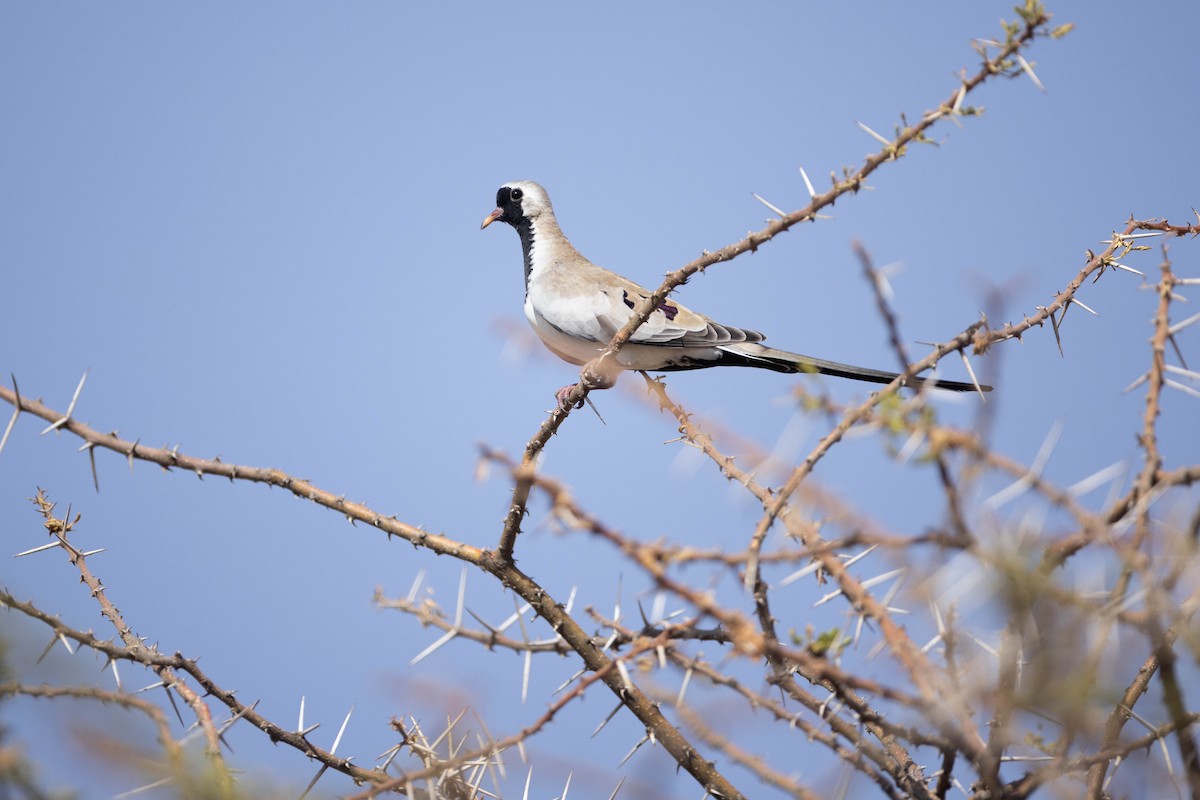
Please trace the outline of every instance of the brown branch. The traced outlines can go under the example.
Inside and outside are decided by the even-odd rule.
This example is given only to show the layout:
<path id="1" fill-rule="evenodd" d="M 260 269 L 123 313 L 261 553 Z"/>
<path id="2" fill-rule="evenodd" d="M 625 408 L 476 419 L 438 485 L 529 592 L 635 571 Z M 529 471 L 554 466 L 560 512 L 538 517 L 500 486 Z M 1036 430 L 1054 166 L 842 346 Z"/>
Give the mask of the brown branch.
<path id="1" fill-rule="evenodd" d="M 1176 731 L 1176 722 L 1172 721 L 1153 727 L 1149 733 L 1128 741 L 1121 745 L 1103 749 L 1064 761 L 1060 764 L 1038 770 L 1031 770 L 1022 777 L 1006 786 L 1005 796 L 1018 800 L 1029 796 L 1038 788 L 1059 775 L 1081 771 L 1099 764 L 1119 763 L 1135 753 L 1146 750 Z M 1200 713 L 1190 713 L 1184 721 L 1191 726 L 1200 722 Z"/>
<path id="2" fill-rule="evenodd" d="M 105 690 L 94 686 L 68 686 L 32 685 L 15 682 L 0 683 L 0 697 L 20 696 L 51 699 L 64 698 L 95 700 L 101 703 L 115 705 L 142 713 L 151 721 L 155 728 L 158 740 L 167 757 L 167 763 L 170 774 L 179 776 L 184 768 L 182 749 L 171 735 L 169 721 L 161 709 L 152 702 L 125 692 Z"/>
<path id="3" fill-rule="evenodd" d="M 230 710 L 234 719 L 242 719 L 267 734 L 272 742 L 283 742 L 324 765 L 360 781 L 376 782 L 382 778 L 380 773 L 358 767 L 350 762 L 311 744 L 303 733 L 286 731 L 257 712 L 253 704 L 248 706 L 237 700 L 232 691 L 224 690 L 204 673 L 195 662 L 179 653 L 167 655 L 140 644 L 136 647 L 127 647 L 97 638 L 94 634 L 72 628 L 57 618 L 42 611 L 31 603 L 20 601 L 0 587 L 0 604 L 16 610 L 47 626 L 58 636 L 64 637 L 110 658 L 131 661 L 152 669 L 165 668 L 186 673 L 209 695 L 215 698 Z"/>
<path id="4" fill-rule="evenodd" d="M 744 652 L 761 653 L 772 658 L 774 674 L 771 680 L 787 691 L 793 666 L 809 681 L 825 686 L 848 702 L 863 718 L 869 729 L 889 751 L 898 764 L 897 781 L 906 791 L 919 797 L 928 795 L 920 770 L 911 757 L 890 732 L 876 722 L 882 716 L 866 708 L 861 699 L 848 692 L 848 688 L 857 686 L 897 701 L 937 718 L 943 712 L 947 697 L 939 695 L 934 702 L 924 698 L 901 698 L 880 686 L 863 687 L 854 676 L 839 674 L 824 659 L 814 658 L 807 652 L 784 648 L 766 631 L 760 636 L 752 636 L 748 623 L 718 608 L 710 608 L 713 604 L 701 596 L 691 601 L 717 618 L 728 628 L 738 631 L 734 638 Z M 658 398 L 661 407 L 674 415 L 685 438 L 698 446 L 716 462 L 726 475 L 742 484 L 766 507 L 773 505 L 774 497 L 769 490 L 759 485 L 728 457 L 722 454 L 707 434 L 695 426 L 689 415 L 666 395 L 663 382 L 644 376 L 651 390 Z M 866 613 L 867 594 L 856 581 L 852 580 L 841 563 L 832 553 L 823 552 L 817 555 L 823 566 L 832 566 L 836 576 L 845 582 L 843 590 L 855 607 Z M 782 520 L 807 546 L 812 547 L 815 536 L 807 526 L 797 524 L 792 514 Z M 978 736 L 971 742 L 963 735 L 945 733 L 970 752 L 977 749 Z M 769 612 L 764 601 L 755 598 L 760 615 L 760 628 L 769 626 Z M 871 610 L 879 606 L 870 597 Z"/>
<path id="5" fill-rule="evenodd" d="M 362 504 L 351 502 L 279 470 L 247 467 L 193 457 L 163 448 L 150 448 L 124 440 L 113 434 L 103 434 L 67 415 L 61 415 L 39 402 L 21 397 L 22 410 L 42 418 L 98 447 L 164 466 L 189 470 L 200 476 L 212 475 L 279 486 L 295 495 L 344 514 L 350 521 L 361 521 L 422 548 L 471 563 L 496 577 L 502 585 L 516 592 L 577 652 L 591 671 L 599 671 L 612 661 L 538 583 L 518 569 L 512 562 L 498 555 L 384 516 Z M 704 786 L 728 799 L 741 796 L 715 766 L 703 757 L 637 688 L 626 684 L 620 676 L 608 676 L 604 682 L 648 728 L 675 760 Z M 304 752 L 320 752 L 301 737 L 290 734 L 248 710 L 246 718 L 269 734 L 273 741 L 286 741 Z M 327 765 L 365 781 L 371 774 L 329 754 Z M 143 662 L 178 668 L 181 662 L 192 666 L 186 670 L 199 681 L 201 673 L 182 657 L 178 661 Z M 229 694 L 222 696 L 215 684 L 209 691 L 236 711 L 244 708 Z M 15 403 L 14 394 L 0 386 L 0 399 Z"/>
<path id="6" fill-rule="evenodd" d="M 874 782 L 890 797 L 895 797 L 899 776 L 895 771 L 898 763 L 890 755 L 863 736 L 857 720 L 848 720 L 829 710 L 829 704 L 802 690 L 791 692 L 804 709 L 818 718 L 820 725 L 810 722 L 800 713 L 789 711 L 780 703 L 749 688 L 743 683 L 705 663 L 699 656 L 691 657 L 669 644 L 665 649 L 665 656 L 686 675 L 699 675 L 712 685 L 727 688 L 746 700 L 752 709 L 765 709 L 777 720 L 799 731 L 808 741 L 816 741 L 827 747 L 843 762 L 862 772 Z M 912 731 L 893 730 L 897 735 L 919 744 L 935 744 L 929 738 Z M 606 619 L 605 624 L 610 626 L 620 635 L 633 635 L 632 631 Z M 682 698 L 681 694 L 670 698 L 658 693 L 659 702 L 670 702 L 678 708 Z M 949 746 L 944 742 L 936 742 L 941 746 Z"/>
<path id="7" fill-rule="evenodd" d="M 930 449 L 940 457 L 943 450 L 953 448 L 964 449 L 990 466 L 1007 472 L 1016 478 L 1028 481 L 1031 488 L 1066 510 L 1079 522 L 1082 532 L 1079 536 L 1062 541 L 1047 549 L 1043 570 L 1049 570 L 1060 564 L 1080 547 L 1103 536 L 1116 515 L 1108 519 L 1083 509 L 1069 493 L 1054 486 L 1038 475 L 1031 475 L 1029 469 L 989 450 L 971 434 L 940 427 L 933 429 Z M 984 345 L 1009 338 L 1019 338 L 1024 331 L 1041 324 L 1052 315 L 1065 309 L 1089 276 L 1097 277 L 1119 257 L 1119 251 L 1128 252 L 1130 240 L 1123 238 L 1137 230 L 1159 230 L 1177 235 L 1195 234 L 1197 226 L 1173 226 L 1165 222 L 1131 222 L 1124 233 L 1114 235 L 1112 244 L 1106 251 L 1093 257 L 1051 304 L 1026 317 L 1022 322 L 982 334 Z M 741 481 L 744 477 L 731 460 L 714 447 L 705 447 L 689 428 L 687 414 L 678 410 L 682 430 L 688 440 L 701 446 L 728 477 Z M 656 550 L 650 545 L 633 557 L 640 563 L 670 562 L 667 549 Z M 1172 485 L 1182 485 L 1200 479 L 1200 469 L 1185 468 L 1169 474 Z M 807 548 L 808 553 L 831 552 L 832 548 L 820 544 Z M 540 478 L 530 477 L 529 486 L 544 485 Z M 744 557 L 740 554 L 725 563 L 735 563 Z M 1168 474 L 1158 469 L 1155 475 L 1165 479 Z M 556 494 L 555 505 L 561 504 Z M 589 527 L 586 519 L 581 527 Z"/>
<path id="8" fill-rule="evenodd" d="M 483 568 L 497 577 L 504 585 L 517 593 L 578 653 L 589 670 L 603 673 L 603 681 L 630 711 L 641 721 L 675 761 L 712 794 L 732 800 L 743 796 L 716 767 L 696 750 L 682 733 L 663 716 L 656 703 L 652 701 L 635 685 L 626 682 L 619 672 L 606 669 L 613 662 L 568 613 L 535 582 L 510 562 L 505 561 L 489 552 L 483 560 Z"/>
<path id="9" fill-rule="evenodd" d="M 906 349 L 900 336 L 898 320 L 883 290 L 883 277 L 875 268 L 869 253 L 860 241 L 855 240 L 851 245 L 860 262 L 864 274 L 876 300 L 876 307 L 888 333 L 889 343 L 897 358 L 900 373 L 905 373 L 908 368 L 909 360 Z"/>
<path id="10" fill-rule="evenodd" d="M 1148 375 L 1142 431 L 1138 438 L 1143 454 L 1143 466 L 1133 485 L 1126 506 L 1131 511 L 1137 511 L 1133 536 L 1119 547 L 1129 556 L 1110 596 L 1115 603 L 1126 595 L 1134 570 L 1133 555 L 1138 553 L 1149 534 L 1151 497 L 1162 469 L 1162 457 L 1158 447 L 1157 421 L 1161 411 L 1161 395 L 1165 380 L 1165 353 L 1170 327 L 1170 308 L 1176 282 L 1164 245 L 1164 259 L 1160 267 L 1162 275 L 1157 287 L 1158 304 L 1154 317 L 1154 334 L 1151 339 L 1151 363 Z M 1161 669 L 1165 703 L 1175 725 L 1181 754 L 1193 797 L 1200 797 L 1200 761 L 1190 727 L 1185 720 L 1186 714 L 1174 666 L 1173 636 L 1161 631 L 1152 612 L 1151 618 L 1153 651 L 1107 722 L 1102 747 L 1106 749 L 1114 746 L 1137 701 L 1144 693 L 1153 674 Z M 1108 763 L 1100 762 L 1093 766 L 1088 775 L 1089 797 L 1100 797 Z M 1158 591 L 1151 591 L 1151 612 L 1164 606 Z M 1094 664 L 1086 676 L 1089 683 L 1094 679 Z M 1147 585 L 1154 587 L 1152 576 Z"/>
<path id="11" fill-rule="evenodd" d="M 583 696 L 592 685 L 605 680 L 609 674 L 617 672 L 615 668 L 618 661 L 634 658 L 647 649 L 653 649 L 655 642 L 648 642 L 619 659 L 611 661 L 600 670 L 582 679 L 547 708 L 541 717 L 517 733 L 467 753 L 461 754 L 452 759 L 441 761 L 422 770 L 410 772 L 397 777 L 388 776 L 388 779 L 360 793 L 348 797 L 343 800 L 368 800 L 385 792 L 401 790 L 417 781 L 439 776 L 463 764 L 495 755 L 520 744 L 547 727 L 564 707 Z"/>
<path id="12" fill-rule="evenodd" d="M 141 640 L 124 620 L 115 605 L 109 600 L 106 589 L 88 567 L 86 555 L 72 546 L 67 538 L 80 518 L 70 519 L 70 511 L 61 519 L 53 517 L 54 505 L 40 488 L 33 501 L 45 521 L 45 526 L 78 570 L 82 581 L 90 590 L 92 596 L 100 606 L 101 613 L 114 627 L 127 648 L 136 649 L 144 647 Z M 222 797 L 233 797 L 232 776 L 221 754 L 219 733 L 212 719 L 211 711 L 201 697 L 169 667 L 150 666 L 168 689 L 174 689 L 192 710 L 207 742 L 206 753 L 214 769 L 214 781 Z"/>
<path id="13" fill-rule="evenodd" d="M 817 800 L 820 796 L 794 778 L 776 771 L 758 754 L 741 747 L 730 737 L 719 732 L 710 725 L 702 715 L 688 707 L 680 705 L 676 709 L 684 723 L 703 741 L 710 747 L 723 753 L 733 762 L 738 764 L 757 777 L 764 785 L 772 787 L 784 794 L 800 800 Z M 660 701 L 668 701 L 667 697 L 661 697 Z"/>
<path id="14" fill-rule="evenodd" d="M 815 552 L 823 570 L 835 580 L 842 592 L 856 609 L 879 623 L 882 635 L 920 693 L 923 706 L 939 716 L 947 710 L 945 689 L 931 681 L 936 671 L 925 656 L 916 647 L 903 629 L 894 622 L 884 606 L 847 570 L 844 563 L 834 552 L 819 551 L 819 537 L 806 526 L 796 530 L 802 542 Z M 764 515 L 755 531 L 755 539 L 778 518 L 789 498 L 817 462 L 854 424 L 881 401 L 882 393 L 846 413 L 834 430 L 827 434 L 792 474 L 782 488 L 773 494 L 750 479 L 749 475 L 737 475 L 737 479 L 764 505 Z M 670 401 L 661 382 L 652 382 L 653 389 L 660 395 L 660 402 L 676 417 L 689 439 L 696 442 L 727 471 L 737 470 L 726 457 L 722 456 L 708 437 L 694 427 L 682 409 Z M 980 753 L 980 739 L 973 723 L 963 709 L 958 708 L 958 737 L 973 761 Z M 765 608 L 765 599 L 756 594 L 764 624 L 769 615 Z M 944 726 L 948 720 L 942 719 L 938 726 Z"/>
<path id="15" fill-rule="evenodd" d="M 896 775 L 897 782 L 907 791 L 921 797 L 928 796 L 919 768 L 885 725 L 881 724 L 883 717 L 852 692 L 857 689 L 883 697 L 935 717 L 940 716 L 946 698 L 940 697 L 934 702 L 927 702 L 872 681 L 866 681 L 843 671 L 824 658 L 804 650 L 785 647 L 772 637 L 757 633 L 749 620 L 737 613 L 722 607 L 704 593 L 695 591 L 668 576 L 664 565 L 653 558 L 653 552 L 642 548 L 635 542 L 615 533 L 580 509 L 574 507 L 571 512 L 583 525 L 618 545 L 627 556 L 649 573 L 660 586 L 684 598 L 695 607 L 720 622 L 738 653 L 751 656 L 765 655 L 776 665 L 776 680 L 790 680 L 791 670 L 795 667 L 809 680 L 834 692 L 846 702 L 885 746 L 899 765 Z M 645 377 L 662 404 L 678 416 L 681 432 L 708 452 L 720 453 L 712 443 L 666 395 L 661 382 Z M 730 476 L 745 485 L 766 504 L 771 495 L 727 459 L 725 469 Z M 553 483 L 536 476 L 533 483 L 553 487 Z M 959 742 L 963 737 L 955 735 L 954 739 Z"/>
<path id="16" fill-rule="evenodd" d="M 1063 772 L 1090 769 L 1089 789 L 1098 792 L 1111 761 L 1135 752 L 1119 737 L 1129 714 L 1156 674 L 1162 683 L 1169 723 L 1137 741 L 1151 744 L 1175 732 L 1186 767 L 1196 767 L 1197 755 L 1191 740 L 1197 715 L 1184 708 L 1180 676 L 1174 672 L 1174 632 L 1162 629 L 1174 582 L 1153 585 L 1158 572 L 1148 544 L 1160 529 L 1151 517 L 1151 508 L 1167 488 L 1200 481 L 1200 466 L 1165 469 L 1158 448 L 1164 369 L 1169 291 L 1162 293 L 1169 268 L 1164 268 L 1140 442 L 1145 460 L 1129 494 L 1100 514 L 1087 510 L 1073 495 L 1000 454 L 971 433 L 919 422 L 910 404 L 897 415 L 891 408 L 879 409 L 880 396 L 855 408 L 841 411 L 832 431 L 777 491 L 754 481 L 749 470 L 739 469 L 677 405 L 670 407 L 687 439 L 701 447 L 728 478 L 739 480 L 763 505 L 763 513 L 747 552 L 706 554 L 692 550 L 638 542 L 590 517 L 536 470 L 536 458 L 568 413 L 555 411 L 529 443 L 519 464 L 511 465 L 514 491 L 497 550 L 487 552 L 397 521 L 380 520 L 374 512 L 274 470 L 254 470 L 181 455 L 174 450 L 147 448 L 112 437 L 119 447 L 74 420 L 70 411 L 63 417 L 2 388 L 0 395 L 16 406 L 8 429 L 23 412 L 34 414 L 35 405 L 52 415 L 37 414 L 83 439 L 91 457 L 97 447 L 174 468 L 277 485 L 305 498 L 439 554 L 447 554 L 488 571 L 530 603 L 561 638 L 546 649 L 577 651 L 593 674 L 575 686 L 604 682 L 691 773 L 717 793 L 724 788 L 719 772 L 704 772 L 698 755 L 681 732 L 658 713 L 655 694 L 647 694 L 623 678 L 595 635 L 588 635 L 546 594 L 539 584 L 516 569 L 513 558 L 514 545 L 533 493 L 542 489 L 550 493 L 556 516 L 604 538 L 647 573 L 657 585 L 689 601 L 700 613 L 696 621 L 618 636 L 615 642 L 639 650 L 647 633 L 652 633 L 680 669 L 688 658 L 679 644 L 706 614 L 721 624 L 714 639 L 752 657 L 764 656 L 770 665 L 769 682 L 804 704 L 822 705 L 793 678 L 794 671 L 844 700 L 851 712 L 830 718 L 843 726 L 827 739 L 848 753 L 839 736 L 864 755 L 862 770 L 887 790 L 892 782 L 908 795 L 927 796 L 930 789 L 905 743 L 938 747 L 944 769 L 934 793 L 942 797 L 949 787 L 957 753 L 969 756 L 980 775 L 979 793 L 1022 795 Z M 925 541 L 970 547 L 974 541 L 963 515 L 957 482 L 943 455 L 957 449 L 974 456 L 977 464 L 1022 479 L 1040 498 L 1062 510 L 1079 528 L 1044 546 L 1039 576 L 1049 576 L 1082 548 L 1108 548 L 1123 560 L 1124 573 L 1110 596 L 1114 603 L 1125 596 L 1135 575 L 1147 584 L 1150 595 L 1147 612 L 1118 610 L 1056 586 L 1037 587 L 1040 597 L 1085 611 L 1090 608 L 1103 614 L 1108 622 L 1130 623 L 1147 636 L 1153 651 L 1126 691 L 1127 705 L 1114 708 L 1099 751 L 1068 760 L 1069 745 L 1051 751 L 1058 759 L 1007 786 L 1000 786 L 999 759 L 1018 740 L 1005 729 L 1016 717 L 1015 710 L 1028 710 L 1015 694 L 1013 672 L 1018 653 L 1032 635 L 1022 623 L 1009 629 L 997 695 L 995 725 L 986 746 L 979 748 L 973 730 L 961 723 L 965 710 L 949 639 L 946 670 L 936 670 L 887 610 L 841 561 L 837 548 L 882 540 L 895 547 Z M 953 535 L 900 539 L 860 533 L 836 541 L 823 539 L 819 530 L 792 513 L 817 463 L 851 428 L 869 421 L 887 421 L 896 418 L 906 431 L 926 434 L 951 510 Z M 772 559 L 777 563 L 812 557 L 820 563 L 823 576 L 831 576 L 855 612 L 879 624 L 881 637 L 918 691 L 908 692 L 858 677 L 835 660 L 778 642 L 770 604 L 769 586 L 758 568 Z M 1180 235 L 1200 233 L 1200 226 L 1131 221 L 1102 254 L 1090 254 L 1086 265 L 1053 301 L 1018 323 L 992 330 L 980 323 L 911 368 L 912 372 L 932 366 L 944 355 L 971 347 L 979 352 L 1049 321 L 1060 337 L 1066 313 L 1087 278 L 1097 279 L 1131 248 L 1129 235 L 1138 229 Z M 671 566 L 709 558 L 733 570 L 743 566 L 754 587 L 758 626 L 751 616 L 734 612 L 675 578 Z M 934 720 L 942 734 L 927 741 L 887 720 L 857 693 L 872 695 Z M 670 276 L 660 289 L 664 298 L 683 280 L 710 265 L 750 251 L 786 229 L 777 222 L 737 244 L 747 246 L 722 258 L 707 253 L 708 263 L 697 266 L 672 285 L 673 277 L 705 259 L 693 262 Z M 761 554 L 767 533 L 777 520 L 804 545 L 800 550 Z M 797 217 L 791 224 L 814 219 L 817 200 L 832 194 L 825 204 L 863 184 L 868 173 L 860 170 L 809 204 L 814 215 Z M 478 644 L 530 649 L 533 645 L 475 631 Z M 110 618 L 125 640 L 124 654 L 138 649 L 114 608 Z M 734 679 L 712 669 L 712 681 L 751 699 Z M 902 154 L 905 143 L 901 133 L 883 149 L 890 161 Z M 449 624 L 422 609 L 407 609 L 424 622 L 440 626 Z M 909 371 L 894 321 L 888 322 L 893 346 Z M 103 604 L 103 586 L 81 567 L 81 574 Z M 1132 527 L 1133 535 L 1124 539 L 1114 536 L 1116 523 Z M 782 777 L 750 765 L 769 781 L 784 786 Z M 589 392 L 588 365 L 577 391 L 581 397 Z M 603 356 L 611 358 L 622 347 L 618 335 Z M 659 298 L 653 295 L 638 313 L 643 319 Z M 425 771 L 406 774 L 409 781 L 443 773 Z M 174 663 L 161 668 L 196 677 L 183 666 Z M 137 660 L 150 666 L 163 654 L 154 653 Z M 64 548 L 70 521 L 59 520 Z M 855 736 L 852 715 L 864 726 Z M 624 332 L 626 342 L 640 321 Z M 987 553 L 973 552 L 974 557 L 986 561 Z M 1200 530 L 1199 513 L 1192 525 Z M 745 756 L 726 749 L 735 759 Z M 956 104 L 965 91 L 955 92 Z"/>
<path id="17" fill-rule="evenodd" d="M 758 248 L 799 223 L 816 220 L 818 212 L 832 205 L 845 194 L 858 192 L 879 167 L 904 155 L 907 145 L 926 140 L 926 132 L 942 118 L 960 116 L 959 110 L 963 98 L 991 78 L 1005 73 L 1007 62 L 1044 30 L 1050 18 L 1050 14 L 1040 11 L 1024 21 L 1021 31 L 1010 37 L 994 56 L 988 58 L 974 75 L 964 79 L 934 111 L 926 113 L 918 124 L 898 130 L 894 138 L 865 160 L 857 170 L 838 181 L 825 193 L 813 196 L 810 203 L 801 209 L 783 214 L 764 228 L 714 252 L 709 252 L 667 275 L 662 284 L 636 307 L 630 320 L 613 337 L 608 347 L 596 361 L 613 360 L 620 349 L 672 291 L 695 274 L 717 263 L 728 261 Z M 570 399 L 577 400 L 586 395 L 589 387 L 582 380 Z"/>
<path id="18" fill-rule="evenodd" d="M 40 402 L 21 395 L 19 407 L 22 411 L 55 424 L 57 428 L 74 434 L 90 446 L 117 453 L 127 458 L 131 464 L 136 460 L 157 464 L 165 470 L 179 469 L 195 473 L 198 477 L 213 476 L 264 484 L 284 489 L 296 496 L 340 513 L 353 523 L 363 522 L 391 536 L 402 538 L 417 547 L 427 548 L 439 555 L 448 555 L 477 565 L 481 558 L 482 550 L 438 534 L 430 533 L 417 526 L 401 522 L 394 517 L 385 517 L 366 506 L 346 499 L 279 470 L 232 464 L 216 459 L 203 459 L 180 453 L 178 449 L 154 448 L 121 438 L 115 433 L 102 433 L 68 415 L 61 414 Z M 15 392 L 0 385 L 0 399 L 16 406 L 18 397 Z"/>
<path id="19" fill-rule="evenodd" d="M 617 354 L 674 289 L 708 267 L 756 250 L 779 235 L 804 222 L 817 220 L 818 212 L 832 205 L 844 195 L 858 192 L 879 167 L 904 155 L 909 144 L 927 141 L 926 132 L 943 118 L 962 116 L 961 105 L 964 97 L 994 76 L 1013 73 L 1012 58 L 1037 37 L 1045 34 L 1050 15 L 1040 8 L 1025 18 L 1023 26 L 1012 32 L 994 56 L 984 58 L 984 63 L 973 76 L 963 78 L 947 99 L 913 126 L 905 124 L 887 144 L 866 159 L 858 169 L 839 180 L 825 193 L 814 195 L 806 207 L 782 215 L 764 228 L 714 252 L 709 252 L 666 275 L 661 285 L 635 307 L 628 322 L 616 332 L 601 355 L 583 367 L 580 381 L 567 397 L 567 401 L 553 412 L 526 446 L 521 464 L 532 467 L 538 455 L 574 407 L 581 405 L 592 388 L 611 384 L 609 376 L 619 369 L 614 367 Z M 528 482 L 517 479 L 496 552 L 502 560 L 511 560 L 528 500 Z M 928 367 L 914 366 L 914 373 Z"/>

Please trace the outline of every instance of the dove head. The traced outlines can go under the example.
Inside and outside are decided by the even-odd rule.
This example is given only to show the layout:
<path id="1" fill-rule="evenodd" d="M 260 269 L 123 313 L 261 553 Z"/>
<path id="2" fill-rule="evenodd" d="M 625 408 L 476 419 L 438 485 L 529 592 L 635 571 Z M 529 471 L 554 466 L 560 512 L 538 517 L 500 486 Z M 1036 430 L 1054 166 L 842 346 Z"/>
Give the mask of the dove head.
<path id="1" fill-rule="evenodd" d="M 483 220 L 481 228 L 485 228 L 495 221 L 502 221 L 514 227 L 519 227 L 524 222 L 533 223 L 543 216 L 553 219 L 553 209 L 546 191 L 537 183 L 530 181 L 512 181 L 501 186 L 497 193 L 497 208 Z"/>

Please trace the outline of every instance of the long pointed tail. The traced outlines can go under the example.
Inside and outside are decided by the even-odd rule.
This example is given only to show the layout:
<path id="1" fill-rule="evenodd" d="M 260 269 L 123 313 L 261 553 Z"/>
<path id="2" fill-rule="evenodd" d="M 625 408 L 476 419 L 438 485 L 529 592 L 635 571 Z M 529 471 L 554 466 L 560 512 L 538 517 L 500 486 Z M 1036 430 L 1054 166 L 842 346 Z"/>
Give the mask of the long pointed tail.
<path id="1" fill-rule="evenodd" d="M 885 371 L 851 365 L 793 353 L 753 343 L 741 343 L 721 349 L 726 356 L 725 363 L 736 363 L 740 365 L 763 368 L 786 373 L 814 372 L 861 381 L 885 384 L 890 383 L 898 377 L 899 373 Z M 929 382 L 935 388 L 953 391 L 993 391 L 991 386 L 966 382 L 927 379 L 916 377 L 908 379 L 907 387 L 920 388 Z"/>

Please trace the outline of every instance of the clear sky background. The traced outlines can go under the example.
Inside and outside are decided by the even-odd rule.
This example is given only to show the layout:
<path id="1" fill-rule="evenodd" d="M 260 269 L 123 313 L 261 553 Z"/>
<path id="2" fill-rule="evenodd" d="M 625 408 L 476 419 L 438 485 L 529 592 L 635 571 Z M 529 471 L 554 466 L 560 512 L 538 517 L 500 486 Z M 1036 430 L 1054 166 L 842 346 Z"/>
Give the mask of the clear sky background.
<path id="1" fill-rule="evenodd" d="M 955 90 L 957 70 L 977 68 L 971 37 L 996 37 L 1011 4 L 667 3 L 663 4 L 136 3 L 3 3 L 0 18 L 0 376 L 61 410 L 88 369 L 77 418 L 132 439 L 238 463 L 279 468 L 406 520 L 483 547 L 495 545 L 509 493 L 503 478 L 476 479 L 478 443 L 518 454 L 576 369 L 545 356 L 524 325 L 519 240 L 505 227 L 477 230 L 503 181 L 530 178 L 547 186 L 567 235 L 591 259 L 649 285 L 698 254 L 733 242 L 771 215 L 750 192 L 790 210 L 808 202 L 799 166 L 824 190 L 830 174 L 878 149 L 855 121 L 889 134 L 902 112 L 915 120 Z M 776 347 L 890 370 L 895 362 L 850 243 L 860 239 L 879 264 L 904 263 L 891 282 L 908 343 L 949 339 L 986 309 L 1003 323 L 1044 304 L 1130 215 L 1184 221 L 1200 203 L 1198 3 L 1050 2 L 1050 11 L 1077 31 L 1031 50 L 1045 93 L 1024 78 L 995 81 L 969 100 L 987 114 L 934 129 L 939 142 L 875 173 L 874 190 L 838 201 L 832 219 L 792 230 L 755 254 L 711 269 L 680 291 L 683 302 L 722 321 L 767 332 Z M 80 542 L 109 550 L 93 564 L 132 626 L 168 651 L 182 650 L 280 724 L 294 725 L 301 695 L 327 746 L 348 708 L 357 708 L 340 750 L 365 765 L 392 745 L 387 719 L 412 711 L 431 725 L 469 703 L 505 734 L 541 716 L 548 690 L 576 670 L 573 660 L 538 660 L 529 704 L 520 705 L 520 658 L 457 642 L 411 668 L 407 663 L 439 635 L 371 604 L 373 588 L 403 596 L 422 569 L 438 600 L 452 607 L 461 569 L 277 491 L 175 473 L 101 454 L 99 495 L 78 442 L 23 417 L 0 460 L 0 537 L 14 554 L 45 539 L 28 499 L 39 486 L 83 514 Z M 1049 329 L 972 361 L 981 378 L 995 384 L 996 440 L 1014 459 L 1031 460 L 1052 427 L 1064 426 L 1047 474 L 1065 484 L 1135 455 L 1142 395 L 1120 392 L 1146 368 L 1153 297 L 1134 275 L 1114 273 L 1080 295 L 1100 316 L 1069 314 L 1061 357 Z M 577 413 L 546 451 L 545 470 L 571 485 L 584 506 L 631 535 L 711 544 L 740 540 L 758 518 L 755 505 L 673 440 L 676 424 L 647 406 L 630 376 L 619 390 L 594 396 L 608 424 Z M 788 392 L 802 378 L 746 369 L 677 374 L 667 382 L 689 407 L 788 457 L 807 451 L 825 429 L 821 420 L 797 415 Z M 607 797 L 641 726 L 627 716 L 587 739 L 613 705 L 598 693 L 533 743 L 535 797 L 554 797 L 574 763 L 573 797 Z M 542 528 L 537 504 L 517 551 L 521 566 L 559 596 L 610 612 L 620 581 L 627 612 L 648 587 L 602 545 Z M 941 518 L 933 480 L 890 466 L 877 442 L 844 446 L 816 475 L 871 514 L 910 534 Z M 137 776 L 100 773 L 71 736 L 83 719 L 112 720 L 70 704 L 20 701 L 0 706 L 0 717 L 61 783 L 98 798 L 137 786 Z M 46 554 L 3 564 L 3 584 L 81 627 L 105 627 L 65 558 Z M 45 631 L 0 614 L 11 667 L 29 679 L 92 681 L 103 663 L 55 651 L 37 668 Z M 234 763 L 280 787 L 302 788 L 316 767 L 244 726 L 233 730 Z M 698 797 L 699 790 L 648 749 L 625 765 L 642 798 Z M 1195 459 L 1200 442 L 1196 399 L 1169 395 L 1167 459 Z M 472 574 L 468 604 L 494 622 L 513 612 L 511 597 Z M 969 424 L 978 400 L 958 397 L 938 402 L 946 418 Z M 1180 274 L 1200 275 L 1194 245 L 1178 244 Z M 840 401 L 866 396 L 865 384 L 824 382 Z M 348 780 L 328 774 L 317 796 L 351 791 Z M 1153 278 L 1160 255 L 1151 252 L 1134 263 Z M 995 286 L 1007 288 L 1003 311 L 985 299 Z M 966 379 L 961 362 L 946 361 L 944 377 Z M 513 755 L 513 795 L 525 778 Z"/>

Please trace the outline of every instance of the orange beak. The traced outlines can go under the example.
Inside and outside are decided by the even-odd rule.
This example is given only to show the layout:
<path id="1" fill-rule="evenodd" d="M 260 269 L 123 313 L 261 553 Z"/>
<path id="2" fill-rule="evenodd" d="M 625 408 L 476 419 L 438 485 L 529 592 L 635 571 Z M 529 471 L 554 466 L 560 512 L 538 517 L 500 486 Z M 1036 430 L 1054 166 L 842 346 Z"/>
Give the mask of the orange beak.
<path id="1" fill-rule="evenodd" d="M 481 225 L 481 230 L 487 227 L 503 215 L 503 209 L 497 208 L 486 217 L 485 217 Z"/>

